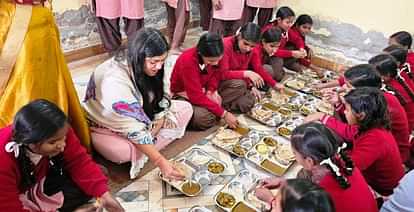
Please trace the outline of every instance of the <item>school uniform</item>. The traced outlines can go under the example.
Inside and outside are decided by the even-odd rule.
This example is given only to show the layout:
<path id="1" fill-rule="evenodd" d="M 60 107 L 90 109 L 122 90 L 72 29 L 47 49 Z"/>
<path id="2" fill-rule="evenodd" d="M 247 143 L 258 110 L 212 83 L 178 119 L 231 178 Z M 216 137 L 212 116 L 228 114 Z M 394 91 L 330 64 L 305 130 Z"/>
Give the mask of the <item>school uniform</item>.
<path id="1" fill-rule="evenodd" d="M 188 27 L 190 19 L 190 4 L 189 0 L 160 0 L 165 3 L 167 10 L 167 33 L 170 43 L 171 49 L 174 49 L 180 47 L 184 41 Z"/>
<path id="2" fill-rule="evenodd" d="M 410 158 L 410 151 L 409 134 L 407 117 L 406 113 L 404 109 L 401 105 L 398 99 L 393 95 L 387 92 L 383 93 L 387 103 L 387 108 L 391 123 L 391 132 L 394 138 L 397 143 L 401 158 L 404 163 Z M 328 116 L 324 116 L 321 120 L 324 124 L 330 128 L 335 130 L 341 137 L 348 141 L 353 141 L 356 137 L 358 133 L 358 125 L 351 125 L 335 120 L 335 118 Z"/>
<path id="3" fill-rule="evenodd" d="M 22 176 L 20 172 L 19 164 L 13 152 L 7 146 L 13 141 L 12 134 L 12 125 L 4 128 L 0 129 L 0 159 L 1 163 L 0 170 L 0 207 L 0 211 L 11 211 L 15 212 L 34 211 L 54 211 L 63 206 L 68 211 L 73 211 L 74 207 L 79 206 L 87 201 L 92 197 L 101 197 L 104 193 L 108 192 L 107 179 L 103 174 L 100 168 L 87 153 L 84 147 L 83 148 L 71 127 L 66 135 L 66 144 L 63 153 L 63 160 L 61 165 L 51 163 L 52 159 L 48 157 L 30 153 L 31 157 L 29 156 L 35 167 L 34 169 L 35 185 L 24 191 L 21 187 Z M 56 176 L 49 173 L 54 172 L 51 167 L 62 170 Z M 47 183 L 50 179 L 57 183 Z M 62 181 L 56 181 L 56 178 L 62 179 Z M 48 190 L 53 192 L 49 194 Z M 72 207 L 65 207 L 68 205 Z"/>
<path id="4" fill-rule="evenodd" d="M 276 66 L 278 65 L 276 59 L 275 61 L 273 55 L 269 55 L 265 50 L 262 44 L 261 43 L 257 45 L 256 46 L 252 51 L 255 54 L 259 56 L 260 62 L 265 70 L 270 74 L 275 81 L 280 81 L 283 77 L 284 76 L 280 74 L 280 72 L 275 71 L 276 69 L 274 66 L 278 67 Z"/>
<path id="5" fill-rule="evenodd" d="M 309 54 L 310 49 L 306 44 L 305 39 L 306 39 L 304 35 L 302 35 L 297 27 L 293 26 L 288 31 L 288 36 L 289 40 L 286 44 L 286 48 L 288 49 L 295 50 L 304 49 Z M 293 62 L 298 62 L 302 65 L 306 67 L 309 67 L 311 63 L 310 56 L 305 58 L 298 59 L 294 58 L 287 59 L 286 63 Z M 288 61 L 290 60 L 294 59 L 293 60 L 295 61 Z"/>
<path id="6" fill-rule="evenodd" d="M 219 88 L 219 83 L 226 79 L 243 79 L 243 73 L 239 72 L 231 72 L 225 71 L 218 66 L 203 65 L 196 48 L 190 48 L 182 53 L 177 60 L 172 71 L 170 88 L 172 95 L 178 98 L 185 99 L 192 104 L 194 113 L 189 125 L 195 129 L 206 129 L 214 125 L 218 117 L 222 117 L 224 114 L 224 109 L 219 103 L 208 98 L 206 95 L 207 91 L 216 92 Z M 223 102 L 230 98 L 233 99 L 242 98 L 249 91 L 240 89 L 236 92 L 231 94 L 235 96 L 226 96 L 222 94 L 221 95 Z M 244 102 L 240 102 L 241 105 Z"/>
<path id="7" fill-rule="evenodd" d="M 395 79 L 391 79 L 387 84 L 397 91 L 403 97 L 406 102 L 403 106 L 406 112 L 408 120 L 409 128 L 409 132 L 413 132 L 412 131 L 414 128 L 414 102 L 409 95 L 402 85 Z M 406 84 L 410 87 L 408 83 Z"/>
<path id="8" fill-rule="evenodd" d="M 120 48 L 122 42 L 122 38 L 120 30 L 120 19 L 122 18 L 125 24 L 125 31 L 128 38 L 132 38 L 139 29 L 143 27 L 144 23 L 144 0 L 93 0 L 93 6 L 95 7 L 96 15 L 96 21 L 98 28 L 99 33 L 103 44 L 105 48 L 108 52 L 113 53 Z"/>
<path id="9" fill-rule="evenodd" d="M 406 62 L 410 64 L 411 67 L 414 67 L 414 52 L 410 51 L 409 51 L 407 55 L 407 57 Z"/>
<path id="10" fill-rule="evenodd" d="M 201 27 L 203 31 L 208 31 L 209 29 L 210 24 L 212 15 L 212 1 L 210 0 L 199 0 L 199 4 L 200 20 L 200 27 Z"/>
<path id="11" fill-rule="evenodd" d="M 346 177 L 351 186 L 346 189 L 341 188 L 340 185 L 333 175 L 330 172 L 322 178 L 319 184 L 331 197 L 333 201 L 335 207 L 335 211 L 338 212 L 362 211 L 367 212 L 377 212 L 378 210 L 373 194 L 369 188 L 367 183 L 358 168 L 354 168 L 352 175 Z"/>
<path id="12" fill-rule="evenodd" d="M 278 73 L 278 77 L 277 81 L 281 81 L 283 78 L 285 74 L 284 67 L 294 71 L 299 71 L 303 70 L 300 64 L 296 63 L 296 59 L 293 58 L 293 54 L 292 49 L 287 48 L 286 44 L 290 41 L 289 33 L 285 31 L 276 25 L 276 22 L 274 22 L 269 24 L 262 28 L 262 33 L 269 29 L 273 27 L 275 27 L 281 30 L 282 34 L 279 47 L 276 52 L 272 55 L 271 61 L 273 72 Z"/>
<path id="13" fill-rule="evenodd" d="M 369 129 L 368 131 L 356 136 L 352 142 L 354 147 L 351 151 L 351 157 L 355 164 L 361 171 L 365 179 L 374 190 L 382 195 L 390 195 L 394 187 L 398 185 L 398 182 L 404 174 L 401 158 L 394 138 L 391 133 L 384 129 L 380 128 Z M 336 127 L 341 125 L 340 121 L 332 117 L 330 117 L 323 122 L 330 128 L 333 129 L 341 135 L 349 133 L 350 132 L 343 132 L 342 129 L 350 129 L 348 128 L 344 128 Z"/>
<path id="14" fill-rule="evenodd" d="M 209 32 L 213 32 L 223 36 L 224 37 L 234 35 L 239 27 L 243 24 L 241 20 L 244 6 L 245 2 L 244 0 L 222 0 L 222 9 L 217 10 L 212 6 L 213 13 L 212 18 L 210 25 Z"/>
<path id="15" fill-rule="evenodd" d="M 266 26 L 264 25 L 268 24 L 272 17 L 274 8 L 276 8 L 277 4 L 277 0 L 246 0 L 246 5 L 244 9 L 243 16 L 243 23 L 252 22 L 253 22 L 254 19 L 256 15 L 257 12 L 258 14 L 258 25 L 261 27 Z M 259 12 L 256 11 L 259 10 Z"/>

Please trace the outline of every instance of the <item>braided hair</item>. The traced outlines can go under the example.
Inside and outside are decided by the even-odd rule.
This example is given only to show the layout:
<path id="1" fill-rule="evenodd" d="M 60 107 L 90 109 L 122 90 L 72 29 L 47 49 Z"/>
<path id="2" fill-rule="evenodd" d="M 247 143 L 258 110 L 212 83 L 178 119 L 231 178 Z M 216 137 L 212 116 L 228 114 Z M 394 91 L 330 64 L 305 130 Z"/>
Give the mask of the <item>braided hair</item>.
<path id="1" fill-rule="evenodd" d="M 291 143 L 294 150 L 299 153 L 305 158 L 311 158 L 316 163 L 326 167 L 331 173 L 339 184 L 341 188 L 346 189 L 350 187 L 351 185 L 345 175 L 349 176 L 353 173 L 354 165 L 351 159 L 346 156 L 345 149 L 340 147 L 339 143 L 343 141 L 333 132 L 321 123 L 311 122 L 298 126 L 293 132 L 291 138 Z"/>
<path id="2" fill-rule="evenodd" d="M 388 54 L 381 54 L 374 57 L 369 60 L 369 63 L 374 65 L 381 76 L 385 76 L 390 77 L 394 79 L 400 84 L 401 84 L 404 89 L 408 94 L 413 101 L 414 101 L 414 93 L 401 76 L 398 72 L 398 67 L 396 59 L 392 56 Z"/>
<path id="3" fill-rule="evenodd" d="M 20 189 L 25 190 L 31 187 L 36 183 L 36 179 L 34 175 L 34 166 L 27 154 L 30 150 L 28 144 L 35 144 L 43 141 L 55 135 L 57 131 L 64 127 L 67 121 L 67 117 L 55 104 L 43 99 L 38 99 L 22 107 L 15 116 L 12 127 L 12 140 L 17 144 L 19 149 L 17 157 L 17 161 L 21 176 Z"/>

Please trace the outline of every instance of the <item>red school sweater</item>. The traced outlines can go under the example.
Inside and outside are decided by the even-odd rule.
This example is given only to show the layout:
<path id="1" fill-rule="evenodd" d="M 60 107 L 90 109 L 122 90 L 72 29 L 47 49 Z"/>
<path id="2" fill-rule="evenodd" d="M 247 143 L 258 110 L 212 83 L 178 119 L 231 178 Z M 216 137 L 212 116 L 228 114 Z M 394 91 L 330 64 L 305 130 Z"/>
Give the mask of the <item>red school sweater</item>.
<path id="1" fill-rule="evenodd" d="M 288 31 L 288 40 L 286 45 L 290 45 L 289 44 L 294 46 L 298 49 L 305 49 L 309 54 L 309 50 L 310 48 L 306 45 L 305 40 L 305 36 L 300 33 L 297 27 L 293 26 Z M 309 67 L 311 63 L 309 57 L 305 57 L 307 58 L 302 58 L 298 60 L 300 64 L 305 65 L 303 66 Z"/>
<path id="2" fill-rule="evenodd" d="M 387 102 L 388 113 L 389 113 L 391 124 L 391 132 L 394 138 L 397 143 L 400 155 L 403 162 L 407 161 L 410 156 L 410 151 L 409 134 L 407 116 L 405 111 L 396 97 L 390 93 L 384 92 L 384 96 Z M 330 116 L 324 116 L 321 120 L 325 125 L 334 130 L 337 134 L 343 138 L 348 141 L 354 140 L 358 133 L 358 125 L 350 125 L 342 122 Z"/>
<path id="3" fill-rule="evenodd" d="M 252 51 L 248 53 L 241 53 L 239 49 L 238 50 L 237 40 L 236 36 L 231 36 L 223 39 L 224 45 L 224 54 L 222 59 L 219 64 L 220 68 L 224 71 L 232 71 L 243 72 L 247 70 L 252 70 L 261 76 L 268 86 L 269 84 L 270 88 L 275 86 L 276 82 L 268 72 L 264 69 L 262 64 L 261 57 L 256 51 Z"/>
<path id="4" fill-rule="evenodd" d="M 414 128 L 414 102 L 402 85 L 396 80 L 395 79 L 391 79 L 387 84 L 397 91 L 404 99 L 406 102 L 405 106 L 404 104 L 403 106 L 407 116 L 409 128 L 409 132 L 413 132 L 412 131 Z"/>
<path id="5" fill-rule="evenodd" d="M 291 50 L 287 50 L 285 49 L 286 45 L 289 40 L 289 37 L 288 32 L 285 31 L 276 25 L 276 22 L 275 22 L 265 25 L 262 29 L 262 33 L 269 29 L 273 27 L 275 27 L 281 30 L 282 32 L 282 36 L 278 50 L 272 55 L 280 58 L 289 58 L 293 57 L 293 54 Z"/>
<path id="6" fill-rule="evenodd" d="M 404 173 L 401 158 L 398 151 L 398 148 L 391 133 L 384 129 L 379 128 L 375 128 L 367 131 L 358 136 L 353 142 L 353 148 L 351 151 L 351 157 L 355 164 L 355 166 L 359 168 L 368 184 L 376 191 L 382 195 L 389 195 L 393 193 L 393 189 L 397 186 Z"/>
<path id="7" fill-rule="evenodd" d="M 414 71 L 412 68 L 414 67 L 414 52 L 410 51 L 409 51 L 407 55 L 407 57 L 406 62 L 410 64 L 411 70 L 412 70 Z"/>
<path id="8" fill-rule="evenodd" d="M 79 140 L 72 129 L 69 130 L 66 136 L 66 145 L 63 153 L 64 163 L 64 168 L 69 174 L 73 181 L 87 194 L 94 197 L 99 197 L 108 191 L 107 183 L 107 179 L 103 174 L 98 166 L 87 153 L 85 149 L 80 144 Z M 0 129 L 0 159 L 1 163 L 0 170 L 0 211 L 10 211 L 17 212 L 26 211 L 23 207 L 21 202 L 19 199 L 19 195 L 26 192 L 20 189 L 21 177 L 19 167 L 13 152 L 9 153 L 5 151 L 5 145 L 11 141 L 12 133 L 12 127 L 10 126 Z M 49 168 L 49 157 L 43 157 L 39 162 L 35 168 L 36 181 L 38 182 L 45 177 Z"/>
<path id="9" fill-rule="evenodd" d="M 326 192 L 330 194 L 334 204 L 336 212 L 349 212 L 353 211 L 357 212 L 377 212 L 378 210 L 376 203 L 374 199 L 373 194 L 369 188 L 367 183 L 358 168 L 354 168 L 352 175 L 346 177 L 351 186 L 346 189 L 341 188 L 339 184 L 334 177 L 330 172 L 321 180 L 319 184 Z"/>
<path id="10" fill-rule="evenodd" d="M 223 71 L 223 69 L 218 66 L 212 66 L 208 65 L 204 70 L 201 70 L 200 65 L 201 62 L 196 48 L 190 48 L 181 54 L 177 60 L 172 71 L 170 89 L 173 94 L 182 92 L 186 92 L 191 104 L 206 108 L 215 115 L 221 117 L 225 110 L 218 104 L 209 99 L 206 95 L 207 91 L 215 92 L 218 88 L 219 82 L 226 79 L 243 79 L 243 72 L 235 72 Z"/>

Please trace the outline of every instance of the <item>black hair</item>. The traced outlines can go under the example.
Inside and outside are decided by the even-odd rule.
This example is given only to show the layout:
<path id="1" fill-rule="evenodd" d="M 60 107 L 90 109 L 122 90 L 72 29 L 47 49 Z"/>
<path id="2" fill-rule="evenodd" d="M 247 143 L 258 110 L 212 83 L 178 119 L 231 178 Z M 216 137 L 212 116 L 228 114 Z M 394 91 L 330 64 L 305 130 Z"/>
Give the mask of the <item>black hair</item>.
<path id="1" fill-rule="evenodd" d="M 397 42 L 404 47 L 407 47 L 405 48 L 410 49 L 412 45 L 412 38 L 411 34 L 405 31 L 400 31 L 391 35 L 390 38 L 392 38 L 396 40 L 396 42 Z"/>
<path id="2" fill-rule="evenodd" d="M 217 34 L 215 33 L 207 32 L 202 35 L 199 40 L 196 47 L 199 55 L 205 57 L 218 57 L 222 55 L 223 55 L 224 49 L 223 41 L 221 37 Z"/>
<path id="3" fill-rule="evenodd" d="M 395 45 L 391 45 L 383 49 L 383 51 L 393 56 L 401 65 L 405 63 L 407 58 L 408 50 L 402 47 Z"/>
<path id="4" fill-rule="evenodd" d="M 374 65 L 381 76 L 387 76 L 397 80 L 398 83 L 401 84 L 404 89 L 408 94 L 413 101 L 414 99 L 414 94 L 410 87 L 409 87 L 405 81 L 398 73 L 399 70 L 398 67 L 396 59 L 392 56 L 388 54 L 381 54 L 374 57 L 369 60 L 369 63 Z M 408 102 L 408 100 L 405 101 Z"/>
<path id="5" fill-rule="evenodd" d="M 262 36 L 262 40 L 265 44 L 266 43 L 280 42 L 280 41 L 282 37 L 282 32 L 279 28 L 273 27 L 270 28 L 263 32 L 261 38 Z"/>
<path id="6" fill-rule="evenodd" d="M 53 103 L 43 99 L 37 99 L 22 107 L 16 114 L 12 126 L 12 137 L 13 141 L 21 145 L 19 148 L 19 154 L 17 158 L 17 161 L 21 176 L 21 189 L 25 190 L 35 185 L 36 179 L 33 173 L 34 171 L 34 166 L 26 153 L 29 149 L 28 144 L 36 144 L 54 136 L 57 132 L 59 130 L 63 128 L 67 122 L 67 117 L 61 109 L 60 109 Z"/>
<path id="7" fill-rule="evenodd" d="M 283 212 L 334 212 L 335 208 L 332 200 L 330 196 L 324 189 L 308 180 L 302 179 L 288 179 L 281 188 L 281 204 Z"/>
<path id="8" fill-rule="evenodd" d="M 408 50 L 404 48 L 397 45 L 391 45 L 387 47 L 383 50 L 383 51 L 388 53 L 394 57 L 400 64 L 401 66 L 400 71 L 402 71 L 406 72 L 410 79 L 414 79 L 414 75 L 411 71 L 411 69 L 410 65 L 406 63 L 408 52 Z"/>
<path id="9" fill-rule="evenodd" d="M 313 21 L 311 17 L 311 16 L 304 14 L 303 14 L 299 16 L 296 20 L 294 24 L 295 27 L 298 27 L 302 25 L 307 24 L 313 25 Z"/>
<path id="10" fill-rule="evenodd" d="M 347 179 L 342 173 L 343 171 L 347 176 L 352 175 L 353 170 L 354 166 L 352 161 L 346 154 L 343 149 L 339 147 L 339 143 L 343 143 L 339 136 L 338 136 L 324 125 L 320 123 L 315 122 L 311 122 L 299 126 L 292 132 L 291 141 L 292 147 L 304 157 L 308 157 L 318 164 L 327 159 L 330 159 L 337 167 L 340 171 L 336 173 L 335 168 L 328 164 L 322 164 L 329 169 L 341 187 L 341 188 L 346 189 L 350 187 L 350 184 Z M 344 152 L 338 155 L 342 156 L 338 160 L 337 153 Z M 345 162 L 345 166 L 342 165 L 342 162 Z"/>
<path id="11" fill-rule="evenodd" d="M 382 86 L 382 82 L 381 77 L 375 69 L 375 67 L 369 64 L 361 64 L 352 67 L 347 70 L 344 74 L 345 79 L 354 87 L 365 87 L 363 86 L 381 88 Z"/>
<path id="12" fill-rule="evenodd" d="M 285 6 L 282 6 L 284 7 L 280 7 L 277 11 L 276 14 L 276 18 L 280 18 L 282 20 L 290 17 L 294 17 L 295 15 L 294 11 L 289 7 Z"/>
<path id="13" fill-rule="evenodd" d="M 261 31 L 260 26 L 254 23 L 250 22 L 249 22 L 242 26 L 241 28 L 239 33 L 240 33 L 241 38 L 246 40 L 250 42 L 258 43 L 260 41 L 261 37 Z"/>
<path id="14" fill-rule="evenodd" d="M 383 94 L 380 90 L 370 87 L 361 87 L 352 90 L 344 96 L 345 102 L 349 104 L 351 108 L 353 113 L 360 114 L 364 114 L 364 118 L 358 120 L 359 130 L 359 135 L 371 129 L 376 128 L 381 128 L 390 129 L 390 125 L 389 116 L 387 110 L 387 103 Z"/>
<path id="15" fill-rule="evenodd" d="M 149 118 L 153 120 L 155 114 L 165 109 L 160 103 L 164 98 L 169 102 L 163 89 L 164 85 L 163 81 L 164 73 L 164 67 L 161 68 L 155 76 L 149 76 L 144 72 L 145 60 L 148 57 L 153 57 L 160 56 L 168 52 L 169 48 L 167 41 L 158 29 L 151 28 L 143 28 L 138 31 L 133 39 L 128 39 L 128 61 L 133 73 L 132 80 L 136 89 L 141 93 L 143 100 L 143 107 L 144 111 Z M 152 93 L 154 98 L 150 101 L 150 93 Z"/>

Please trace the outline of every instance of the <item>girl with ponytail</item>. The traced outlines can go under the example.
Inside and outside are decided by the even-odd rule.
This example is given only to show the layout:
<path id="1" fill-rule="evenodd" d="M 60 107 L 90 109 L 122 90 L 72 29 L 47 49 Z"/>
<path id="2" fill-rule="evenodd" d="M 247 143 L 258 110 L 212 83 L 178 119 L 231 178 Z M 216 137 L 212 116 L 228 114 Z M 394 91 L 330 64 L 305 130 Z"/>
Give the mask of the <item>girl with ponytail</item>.
<path id="1" fill-rule="evenodd" d="M 391 55 L 397 60 L 399 69 L 399 73 L 407 82 L 412 89 L 413 89 L 414 83 L 413 85 L 414 79 L 414 74 L 411 70 L 411 65 L 407 62 L 408 50 L 400 46 L 396 45 L 391 45 L 387 47 L 382 51 Z"/>
<path id="2" fill-rule="evenodd" d="M 340 145 L 341 141 L 338 136 L 322 124 L 315 122 L 310 122 L 297 127 L 293 132 L 291 138 L 291 145 L 297 161 L 304 168 L 304 172 L 308 174 L 311 181 L 318 184 L 330 194 L 333 200 L 337 212 L 354 211 L 363 211 L 372 212 L 377 211 L 376 204 L 367 184 L 358 168 L 354 167 L 354 163 L 346 153 L 345 150 L 347 146 L 345 142 Z M 346 204 L 351 201 L 354 204 Z M 344 202 L 345 198 L 349 201 Z"/>
<path id="3" fill-rule="evenodd" d="M 396 93 L 401 95 L 404 99 L 404 102 L 401 102 L 407 114 L 409 126 L 410 133 L 414 128 L 414 94 L 413 90 L 409 85 L 405 79 L 398 73 L 398 66 L 397 62 L 394 57 L 388 54 L 380 54 L 370 59 L 369 63 L 375 66 L 376 69 L 380 75 L 385 85 L 386 85 L 393 89 Z"/>

